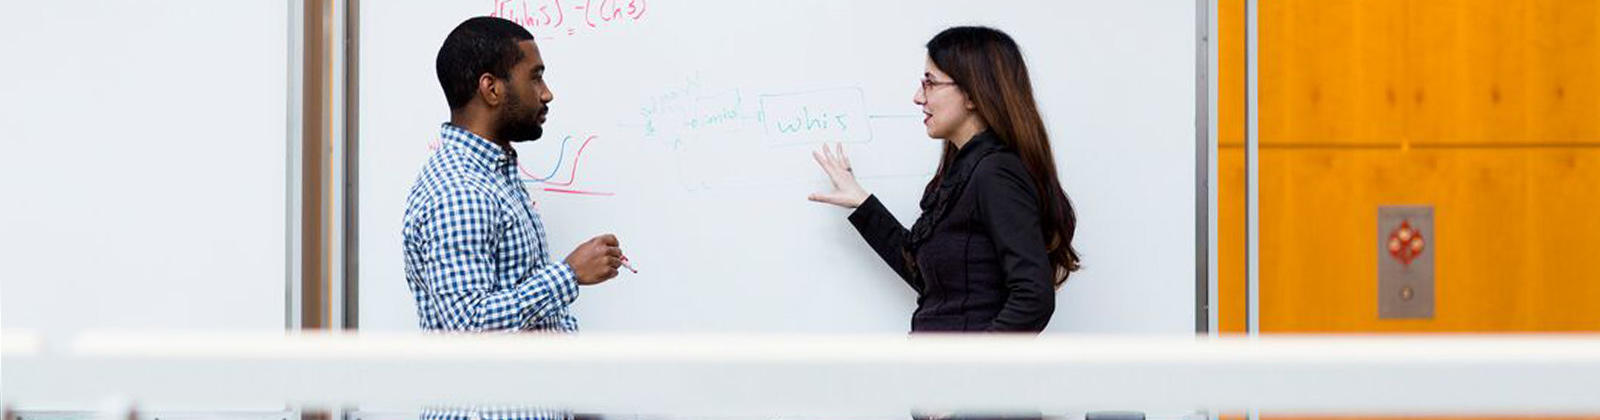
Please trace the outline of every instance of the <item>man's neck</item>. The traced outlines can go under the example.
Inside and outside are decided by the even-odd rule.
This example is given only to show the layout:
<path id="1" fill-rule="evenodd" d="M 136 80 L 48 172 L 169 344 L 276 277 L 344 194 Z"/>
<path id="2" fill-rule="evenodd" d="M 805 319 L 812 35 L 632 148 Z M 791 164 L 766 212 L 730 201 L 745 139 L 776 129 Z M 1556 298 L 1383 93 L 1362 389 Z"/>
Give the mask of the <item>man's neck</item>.
<path id="1" fill-rule="evenodd" d="M 477 117 L 470 115 L 453 114 L 450 123 L 487 140 L 509 153 L 514 151 L 509 141 L 498 139 L 493 135 L 491 129 L 494 125 L 492 121 L 485 117 Z"/>

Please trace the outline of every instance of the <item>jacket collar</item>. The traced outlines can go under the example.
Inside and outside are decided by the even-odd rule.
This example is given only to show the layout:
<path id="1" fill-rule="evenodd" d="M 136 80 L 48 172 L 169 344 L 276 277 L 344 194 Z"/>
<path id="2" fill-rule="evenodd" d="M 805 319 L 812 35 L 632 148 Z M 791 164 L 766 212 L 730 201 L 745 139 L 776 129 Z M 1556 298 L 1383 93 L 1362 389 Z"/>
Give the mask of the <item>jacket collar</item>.
<path id="1" fill-rule="evenodd" d="M 994 151 L 999 150 L 1006 147 L 992 131 L 986 130 L 975 135 L 958 151 L 951 165 L 947 167 L 940 186 L 949 186 L 966 180 L 983 157 Z"/>

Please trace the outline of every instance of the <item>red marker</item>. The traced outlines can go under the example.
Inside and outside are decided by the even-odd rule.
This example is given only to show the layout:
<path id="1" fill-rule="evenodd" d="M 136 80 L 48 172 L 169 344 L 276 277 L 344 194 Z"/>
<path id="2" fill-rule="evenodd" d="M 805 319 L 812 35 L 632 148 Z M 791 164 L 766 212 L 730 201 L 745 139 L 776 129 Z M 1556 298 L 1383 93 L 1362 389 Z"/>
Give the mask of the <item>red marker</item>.
<path id="1" fill-rule="evenodd" d="M 623 254 L 620 258 L 622 266 L 628 269 L 632 273 L 636 274 L 639 272 L 629 263 L 629 259 Z"/>

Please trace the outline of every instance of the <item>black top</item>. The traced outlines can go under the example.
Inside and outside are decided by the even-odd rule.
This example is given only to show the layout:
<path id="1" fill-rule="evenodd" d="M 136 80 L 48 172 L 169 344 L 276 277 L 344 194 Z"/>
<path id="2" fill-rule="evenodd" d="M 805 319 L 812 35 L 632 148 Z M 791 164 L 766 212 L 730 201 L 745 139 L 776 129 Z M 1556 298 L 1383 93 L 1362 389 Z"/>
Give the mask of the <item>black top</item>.
<path id="1" fill-rule="evenodd" d="M 921 201 L 922 213 L 911 231 L 904 228 L 875 196 L 868 197 L 848 218 L 878 255 L 918 293 L 918 307 L 911 321 L 912 332 L 958 331 L 1001 332 L 1039 332 L 1049 323 L 1055 304 L 1053 268 L 1050 263 L 1040 226 L 1036 186 L 1018 155 L 990 132 L 980 133 L 959 150 L 937 189 L 926 194 Z M 915 264 L 908 264 L 908 257 L 914 257 Z"/>

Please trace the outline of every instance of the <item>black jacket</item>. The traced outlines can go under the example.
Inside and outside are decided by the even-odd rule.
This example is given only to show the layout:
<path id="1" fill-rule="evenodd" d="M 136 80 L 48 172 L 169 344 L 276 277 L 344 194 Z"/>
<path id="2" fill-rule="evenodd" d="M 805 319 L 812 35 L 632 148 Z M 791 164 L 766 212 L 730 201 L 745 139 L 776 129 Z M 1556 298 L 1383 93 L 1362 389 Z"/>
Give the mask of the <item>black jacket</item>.
<path id="1" fill-rule="evenodd" d="M 921 202 L 922 213 L 911 231 L 904 228 L 874 196 L 867 199 L 848 218 L 878 255 L 919 293 L 918 307 L 911 321 L 912 332 L 962 331 L 967 332 L 1037 332 L 1046 327 L 1053 313 L 1055 301 L 1053 274 L 1040 226 L 1036 186 L 1017 154 L 989 132 L 979 133 L 960 150 L 936 190 L 926 193 Z"/>

